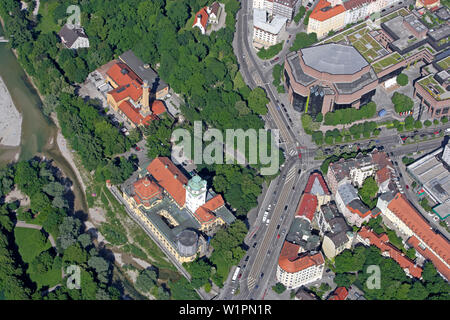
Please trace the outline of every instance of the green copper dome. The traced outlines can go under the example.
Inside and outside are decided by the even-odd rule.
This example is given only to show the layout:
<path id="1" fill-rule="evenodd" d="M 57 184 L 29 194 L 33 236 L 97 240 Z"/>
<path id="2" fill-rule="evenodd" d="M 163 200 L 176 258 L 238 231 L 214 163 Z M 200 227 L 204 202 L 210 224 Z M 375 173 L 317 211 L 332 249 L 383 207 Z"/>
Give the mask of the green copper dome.
<path id="1" fill-rule="evenodd" d="M 188 187 L 193 191 L 199 191 L 205 188 L 207 183 L 204 179 L 203 181 L 200 176 L 196 175 L 190 179 L 188 183 Z"/>

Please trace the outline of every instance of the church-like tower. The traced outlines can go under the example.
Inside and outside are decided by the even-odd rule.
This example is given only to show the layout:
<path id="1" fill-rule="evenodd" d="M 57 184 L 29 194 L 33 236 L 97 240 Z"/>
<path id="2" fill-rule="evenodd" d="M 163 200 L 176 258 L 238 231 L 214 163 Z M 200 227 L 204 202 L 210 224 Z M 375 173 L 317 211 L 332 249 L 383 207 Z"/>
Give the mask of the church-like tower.
<path id="1" fill-rule="evenodd" d="M 186 189 L 186 207 L 192 212 L 194 212 L 201 206 L 206 203 L 207 183 L 204 179 L 203 181 L 197 174 L 189 180 Z"/>

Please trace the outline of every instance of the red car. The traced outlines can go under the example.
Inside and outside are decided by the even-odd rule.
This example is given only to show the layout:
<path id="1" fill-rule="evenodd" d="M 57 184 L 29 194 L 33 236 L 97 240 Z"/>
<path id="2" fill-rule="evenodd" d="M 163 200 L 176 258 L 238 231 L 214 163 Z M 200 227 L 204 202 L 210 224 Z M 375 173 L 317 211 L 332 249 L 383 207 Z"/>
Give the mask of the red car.
<path id="1" fill-rule="evenodd" d="M 408 188 L 409 190 L 409 186 L 407 185 L 405 185 L 407 190 Z"/>
<path id="2" fill-rule="evenodd" d="M 140 151 L 142 149 L 140 147 L 136 146 L 135 149 L 136 151 Z"/>
<path id="3" fill-rule="evenodd" d="M 298 156 L 300 160 L 301 158 L 301 153 L 298 153 Z"/>
<path id="4" fill-rule="evenodd" d="M 434 134 L 437 135 L 439 134 L 439 131 L 435 131 Z"/>
<path id="5" fill-rule="evenodd" d="M 277 237 L 278 240 L 280 238 L 280 234 L 278 234 Z"/>

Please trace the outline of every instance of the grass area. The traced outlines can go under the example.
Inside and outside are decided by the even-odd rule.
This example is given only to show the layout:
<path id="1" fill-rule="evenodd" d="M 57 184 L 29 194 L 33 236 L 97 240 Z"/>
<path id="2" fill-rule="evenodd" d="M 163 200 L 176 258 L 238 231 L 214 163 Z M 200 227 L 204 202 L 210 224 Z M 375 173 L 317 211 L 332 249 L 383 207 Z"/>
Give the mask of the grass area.
<path id="1" fill-rule="evenodd" d="M 440 94 L 446 93 L 445 92 L 445 91 L 435 79 L 430 75 L 425 78 L 419 81 L 418 83 L 432 96 L 437 100 L 440 100 Z"/>
<path id="2" fill-rule="evenodd" d="M 61 28 L 58 24 L 54 22 L 53 17 L 53 12 L 59 4 L 59 0 L 50 0 L 46 1 L 41 1 L 39 9 L 39 13 L 42 17 L 37 27 L 37 30 L 41 31 L 44 33 L 50 33 L 53 31 L 57 33 L 60 29 Z"/>
<path id="3" fill-rule="evenodd" d="M 437 63 L 441 68 L 445 70 L 449 68 L 450 68 L 450 56 L 446 57 L 446 58 L 442 60 Z"/>
<path id="4" fill-rule="evenodd" d="M 229 272 L 232 266 L 233 265 L 229 263 L 223 255 L 222 257 L 220 257 L 219 261 L 214 261 L 217 267 L 217 272 L 222 278 L 223 279 L 227 279 Z"/>
<path id="5" fill-rule="evenodd" d="M 373 67 L 375 72 L 378 73 L 389 67 L 394 65 L 404 60 L 402 56 L 396 52 L 394 52 L 394 53 L 374 63 L 372 66 Z"/>
<path id="6" fill-rule="evenodd" d="M 38 255 L 43 251 L 48 250 L 51 246 L 50 242 L 46 238 L 40 230 L 16 227 L 14 230 L 15 240 L 17 245 L 19 249 L 19 252 L 24 262 L 29 263 Z"/>
<path id="7" fill-rule="evenodd" d="M 45 287 L 52 287 L 61 282 L 62 276 L 61 270 L 62 266 L 62 262 L 60 257 L 56 257 L 53 262 L 51 269 L 43 273 L 34 271 L 29 267 L 32 261 L 42 252 L 51 248 L 51 243 L 40 230 L 17 227 L 14 230 L 15 240 L 19 250 L 19 252 L 24 262 L 28 264 L 27 272 L 32 280 L 37 284 L 38 289 Z"/>

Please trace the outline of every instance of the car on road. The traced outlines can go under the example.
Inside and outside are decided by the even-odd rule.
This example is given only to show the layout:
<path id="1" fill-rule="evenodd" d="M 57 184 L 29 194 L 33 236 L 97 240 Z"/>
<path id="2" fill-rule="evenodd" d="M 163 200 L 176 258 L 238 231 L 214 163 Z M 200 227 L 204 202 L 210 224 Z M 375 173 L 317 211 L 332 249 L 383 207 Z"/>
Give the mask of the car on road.
<path id="1" fill-rule="evenodd" d="M 280 234 L 278 234 L 277 237 L 277 239 L 280 239 Z"/>
<path id="2" fill-rule="evenodd" d="M 289 39 L 293 36 L 291 35 L 289 35 L 288 38 Z"/>
<path id="3" fill-rule="evenodd" d="M 270 219 L 267 219 L 266 221 L 266 225 L 269 225 L 270 221 Z"/>
<path id="4" fill-rule="evenodd" d="M 301 153 L 298 153 L 298 154 L 299 159 L 303 158 L 302 157 Z"/>
<path id="5" fill-rule="evenodd" d="M 409 186 L 407 185 L 405 185 L 406 189 L 409 189 Z"/>
<path id="6" fill-rule="evenodd" d="M 264 273 L 261 273 L 260 277 L 262 278 L 264 275 Z"/>
<path id="7" fill-rule="evenodd" d="M 286 230 L 284 228 L 281 233 L 283 236 L 285 234 Z"/>
<path id="8" fill-rule="evenodd" d="M 438 135 L 440 132 L 441 131 L 437 131 L 433 132 L 434 135 Z"/>
<path id="9" fill-rule="evenodd" d="M 252 247 L 255 248 L 257 246 L 257 242 L 255 242 Z"/>

